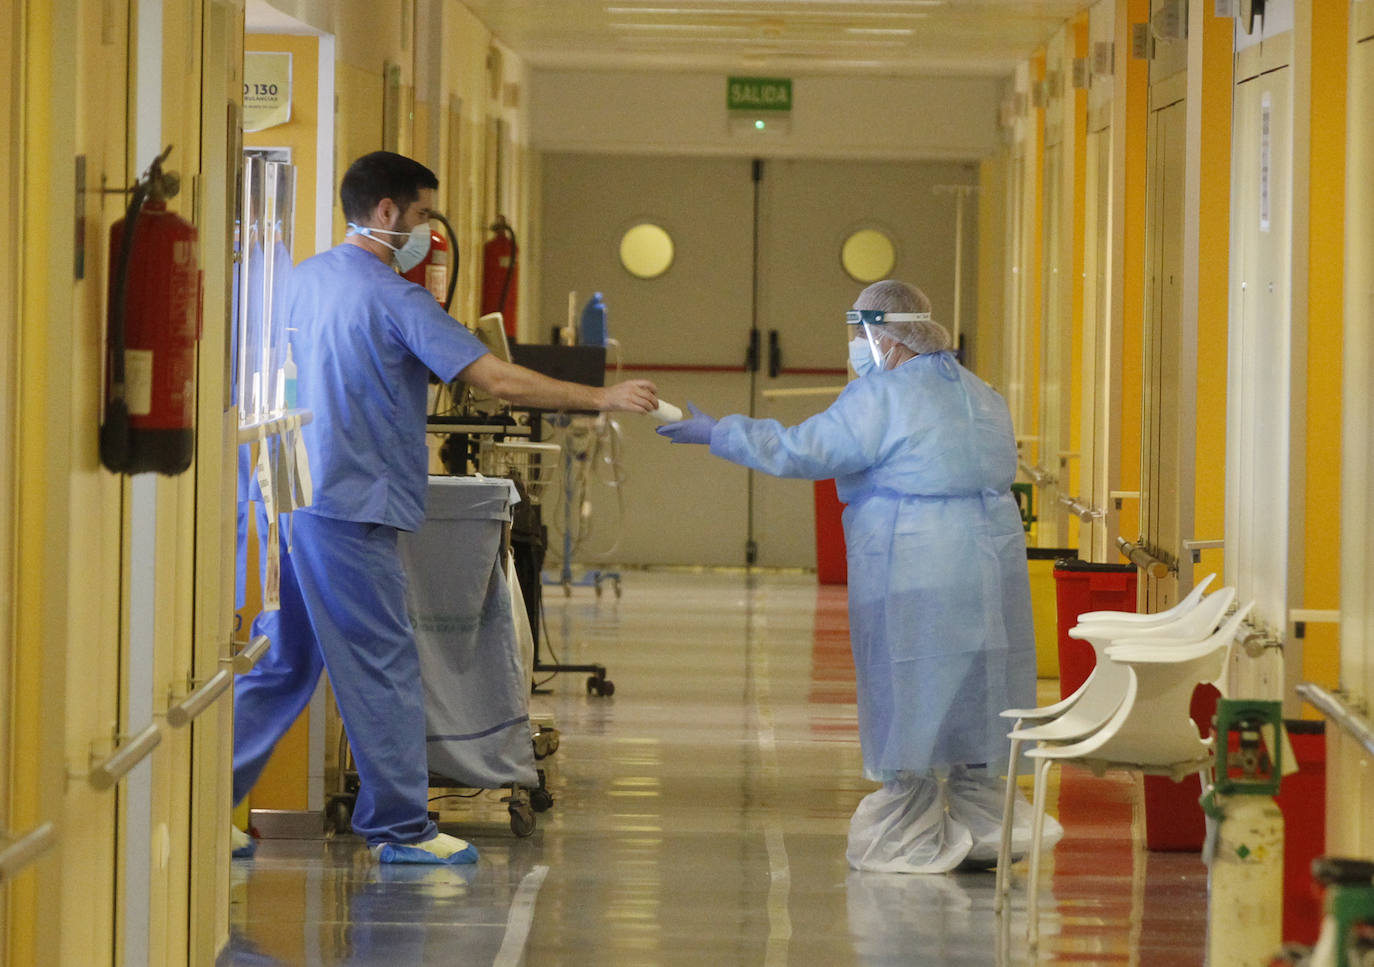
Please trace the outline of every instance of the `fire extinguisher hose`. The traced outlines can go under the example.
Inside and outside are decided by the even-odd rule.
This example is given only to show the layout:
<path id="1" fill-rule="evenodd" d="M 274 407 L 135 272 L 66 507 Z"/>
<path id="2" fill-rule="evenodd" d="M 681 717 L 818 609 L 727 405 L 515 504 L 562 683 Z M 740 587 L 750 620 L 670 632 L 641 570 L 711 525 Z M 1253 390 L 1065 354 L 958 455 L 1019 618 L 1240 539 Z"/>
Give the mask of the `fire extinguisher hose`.
<path id="1" fill-rule="evenodd" d="M 118 472 L 129 465 L 129 413 L 125 397 L 126 301 L 132 254 L 139 215 L 152 190 L 151 180 L 141 180 L 135 183 L 125 216 L 118 263 L 115 269 L 115 283 L 109 315 L 110 384 L 104 422 L 100 431 L 100 446 L 103 461 L 109 468 Z"/>
<path id="2" fill-rule="evenodd" d="M 430 217 L 440 222 L 444 227 L 453 255 L 449 275 L 446 295 L 442 305 L 445 311 L 449 310 L 456 287 L 460 263 L 460 253 L 456 238 L 456 234 L 450 222 L 441 212 L 431 212 Z"/>

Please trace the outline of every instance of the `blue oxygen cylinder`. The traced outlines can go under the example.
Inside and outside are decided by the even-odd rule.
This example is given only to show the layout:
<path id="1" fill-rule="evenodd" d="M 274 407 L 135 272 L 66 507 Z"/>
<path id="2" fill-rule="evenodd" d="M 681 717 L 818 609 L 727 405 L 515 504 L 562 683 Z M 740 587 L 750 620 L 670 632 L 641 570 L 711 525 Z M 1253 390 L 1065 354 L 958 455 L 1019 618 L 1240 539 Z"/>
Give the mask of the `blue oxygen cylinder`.
<path id="1" fill-rule="evenodd" d="M 606 307 L 603 301 L 602 293 L 596 292 L 582 309 L 579 328 L 578 341 L 580 345 L 605 346 L 607 338 Z"/>

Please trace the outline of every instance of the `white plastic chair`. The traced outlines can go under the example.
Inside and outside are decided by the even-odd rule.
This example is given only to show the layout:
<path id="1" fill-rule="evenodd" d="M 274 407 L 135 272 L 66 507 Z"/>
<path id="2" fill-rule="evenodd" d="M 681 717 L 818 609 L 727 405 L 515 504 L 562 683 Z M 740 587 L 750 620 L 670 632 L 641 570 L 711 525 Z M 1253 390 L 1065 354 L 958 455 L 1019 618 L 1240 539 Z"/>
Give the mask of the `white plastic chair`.
<path id="1" fill-rule="evenodd" d="M 1072 695 L 1058 703 L 1034 709 L 1012 709 L 1001 712 L 1003 717 L 1016 719 L 1009 736 L 1010 746 L 994 903 L 995 912 L 1000 910 L 1008 881 L 1017 766 L 1023 742 L 1070 742 L 1091 734 L 1103 726 L 1119 708 L 1127 693 L 1128 670 L 1108 657 L 1108 649 L 1115 643 L 1148 636 L 1151 640 L 1168 642 L 1168 647 L 1179 647 L 1202 641 L 1212 634 L 1235 596 L 1234 588 L 1225 587 L 1201 600 L 1175 620 L 1153 627 L 1102 621 L 1074 626 L 1068 635 L 1091 643 L 1097 660 L 1087 679 Z M 1027 719 L 1034 724 L 1024 728 Z"/>
<path id="2" fill-rule="evenodd" d="M 1053 763 L 1074 762 L 1086 765 L 1098 776 L 1110 769 L 1126 769 L 1143 773 L 1169 775 L 1175 782 L 1195 772 L 1204 780 L 1214 757 L 1213 738 L 1200 735 L 1190 711 L 1192 694 L 1198 683 L 1216 683 L 1222 676 L 1238 628 L 1255 603 L 1251 602 L 1238 609 L 1213 635 L 1193 645 L 1181 645 L 1176 641 L 1152 637 L 1119 642 L 1109 649 L 1108 660 L 1127 669 L 1126 696 L 1111 719 L 1094 733 L 1073 743 L 1042 743 L 1026 754 L 1036 760 L 1033 810 L 1034 814 L 1028 885 L 1028 940 L 1033 947 L 1038 941 L 1038 886 L 1048 767 Z"/>
<path id="3" fill-rule="evenodd" d="M 1118 621 L 1146 626 L 1164 624 L 1177 619 L 1196 607 L 1206 589 L 1217 576 L 1214 571 L 1198 582 L 1186 596 L 1170 608 L 1160 612 L 1147 613 L 1116 611 L 1094 611 L 1080 614 L 1077 619 L 1078 624 L 1103 620 Z"/>

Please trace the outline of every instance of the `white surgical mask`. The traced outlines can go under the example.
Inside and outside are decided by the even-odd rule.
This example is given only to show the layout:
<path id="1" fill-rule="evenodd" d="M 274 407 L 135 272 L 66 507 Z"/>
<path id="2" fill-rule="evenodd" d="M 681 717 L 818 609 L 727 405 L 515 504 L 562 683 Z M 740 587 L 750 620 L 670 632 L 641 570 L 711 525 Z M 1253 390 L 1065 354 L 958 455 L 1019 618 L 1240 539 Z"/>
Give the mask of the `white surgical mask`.
<path id="1" fill-rule="evenodd" d="M 395 264 L 404 273 L 422 262 L 429 252 L 431 243 L 431 233 L 428 221 L 420 223 L 407 233 L 360 225 L 348 223 L 349 234 L 357 234 L 372 238 L 393 251 Z M 395 236 L 404 236 L 407 240 L 398 247 L 378 237 L 378 233 Z"/>
<path id="2" fill-rule="evenodd" d="M 876 366 L 870 346 L 866 337 L 861 336 L 849 342 L 849 361 L 857 376 L 862 377 L 875 370 Z"/>

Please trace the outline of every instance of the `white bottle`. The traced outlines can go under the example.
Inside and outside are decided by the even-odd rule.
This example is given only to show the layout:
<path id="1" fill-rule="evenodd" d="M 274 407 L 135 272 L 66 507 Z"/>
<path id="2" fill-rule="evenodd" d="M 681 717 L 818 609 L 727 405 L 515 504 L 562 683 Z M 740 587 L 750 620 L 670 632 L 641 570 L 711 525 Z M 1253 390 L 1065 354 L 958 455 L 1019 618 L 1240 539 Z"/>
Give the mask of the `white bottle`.
<path id="1" fill-rule="evenodd" d="M 291 346 L 288 342 L 287 354 L 284 366 L 284 405 L 287 410 L 294 410 L 297 406 L 297 368 L 293 358 Z"/>

